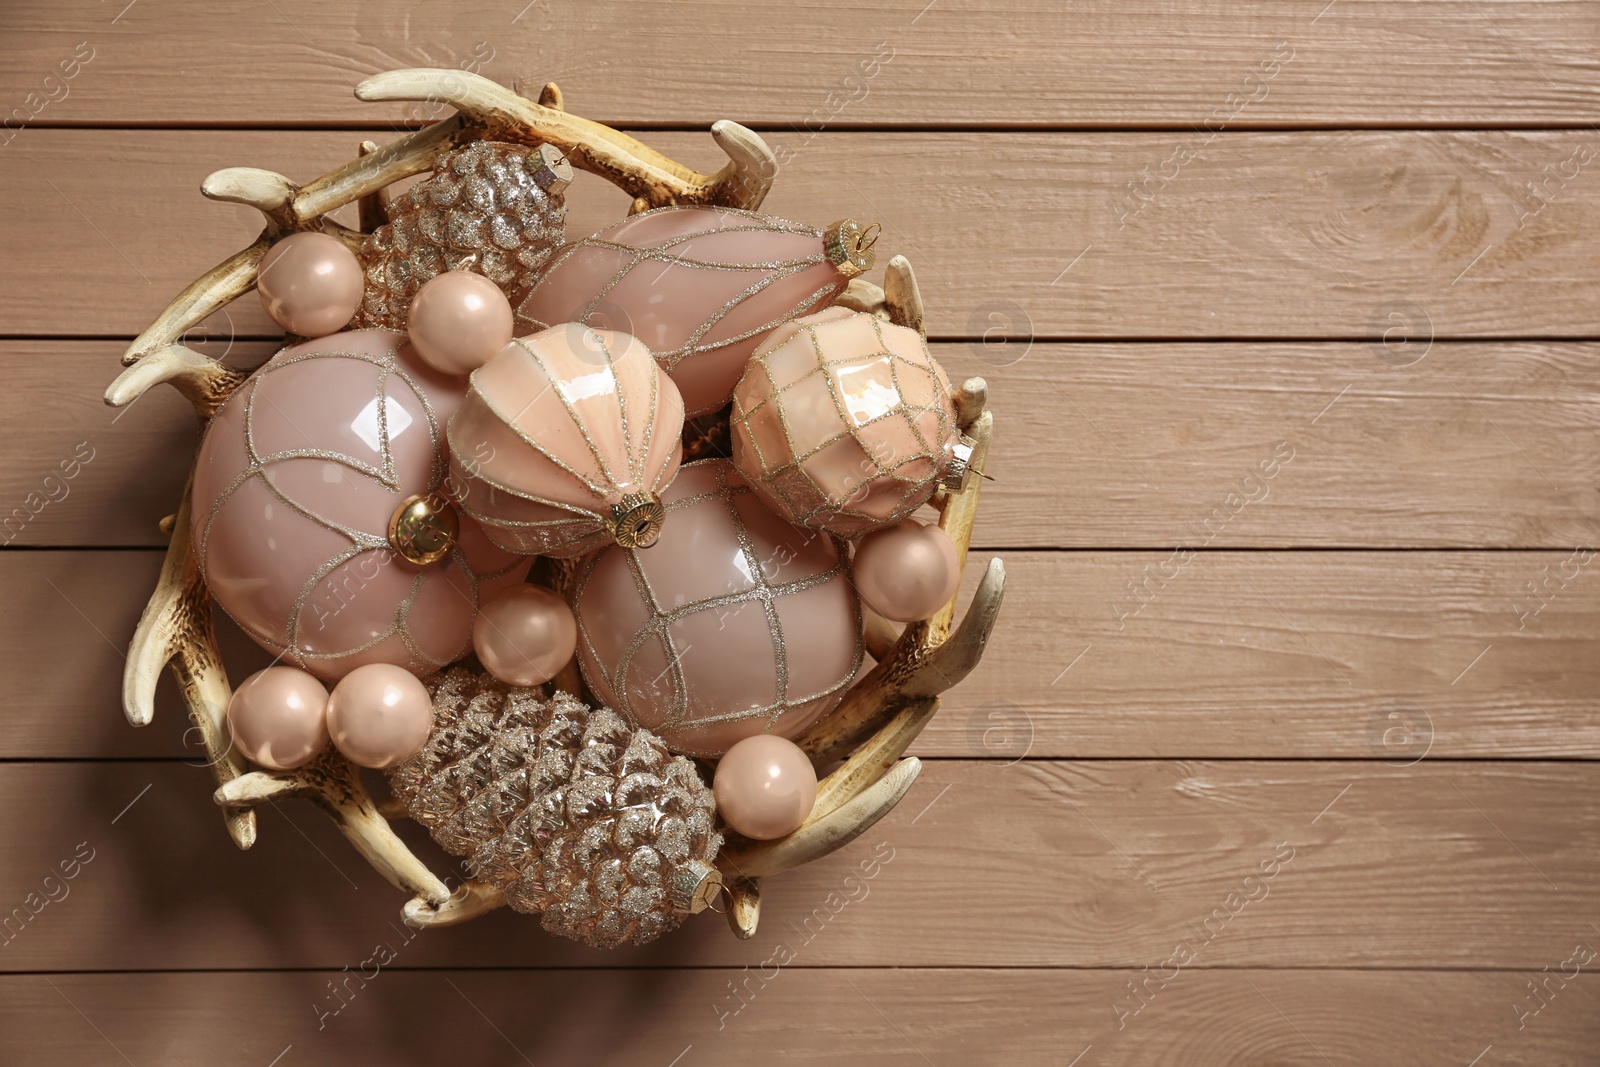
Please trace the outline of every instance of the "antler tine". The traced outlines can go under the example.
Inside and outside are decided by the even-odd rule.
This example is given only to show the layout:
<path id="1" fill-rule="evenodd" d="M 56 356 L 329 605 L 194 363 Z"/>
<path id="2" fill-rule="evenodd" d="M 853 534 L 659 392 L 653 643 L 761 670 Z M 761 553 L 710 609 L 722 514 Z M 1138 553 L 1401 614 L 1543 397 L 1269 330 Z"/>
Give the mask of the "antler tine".
<path id="1" fill-rule="evenodd" d="M 119 407 L 130 403 L 156 382 L 170 381 L 194 403 L 201 417 L 208 417 L 242 377 L 236 380 L 216 362 L 179 344 L 180 339 L 191 329 L 253 287 L 259 263 L 272 243 L 265 233 L 257 241 L 222 262 L 185 288 L 167 307 L 156 320 L 131 343 L 121 359 L 129 369 L 112 382 L 105 394 L 106 404 Z M 155 353 L 166 353 L 167 363 L 135 373 L 138 364 Z"/>
<path id="2" fill-rule="evenodd" d="M 526 99 L 487 78 L 470 72 L 432 68 L 412 68 L 379 73 L 357 85 L 356 96 L 367 101 L 408 100 L 443 100 L 496 137 L 551 144 L 565 152 L 572 165 L 599 175 L 651 206 L 674 204 L 709 204 L 743 207 L 760 204 L 775 175 L 776 158 L 756 134 L 733 123 L 718 123 L 712 134 L 730 157 L 730 164 L 713 176 L 704 175 L 676 162 L 627 135 L 606 126 Z"/>
<path id="3" fill-rule="evenodd" d="M 218 170 L 209 175 L 201 184 L 201 194 L 215 201 L 237 203 L 255 207 L 263 213 L 270 227 L 289 229 L 293 227 L 292 199 L 299 188 L 286 177 L 278 173 L 256 168 L 238 167 Z"/>
<path id="4" fill-rule="evenodd" d="M 416 894 L 414 902 L 439 908 L 452 898 L 450 890 L 396 835 L 367 792 L 352 764 L 340 754 L 329 750 L 305 766 L 289 772 L 251 772 L 221 783 L 212 799 L 227 811 L 244 812 L 259 805 L 293 797 L 307 798 L 326 811 L 358 852 L 393 885 Z"/>
<path id="5" fill-rule="evenodd" d="M 190 544 L 190 488 L 186 485 L 156 589 L 142 615 L 128 648 L 122 698 L 127 719 L 135 726 L 148 725 L 153 719 L 154 696 L 162 669 L 171 663 L 191 719 L 201 736 L 206 754 L 218 782 L 225 785 L 246 772 L 243 758 L 233 747 L 223 718 L 232 692 L 216 646 L 207 592 L 199 574 Z M 231 838 L 244 850 L 254 844 L 256 828 L 253 812 L 237 810 L 226 812 L 225 821 Z"/>
<path id="6" fill-rule="evenodd" d="M 422 895 L 415 897 L 404 906 L 402 914 L 405 922 L 412 927 L 421 928 L 447 927 L 465 922 L 506 905 L 507 901 L 501 888 L 474 880 L 468 880 L 456 892 L 440 903 L 433 902 Z"/>
<path id="7" fill-rule="evenodd" d="M 890 322 L 917 330 L 920 335 L 926 338 L 924 306 L 911 264 L 905 256 L 896 254 L 886 267 L 883 290 L 884 302 Z"/>
<path id="8" fill-rule="evenodd" d="M 714 189 L 707 202 L 754 211 L 758 209 L 766 197 L 777 174 L 778 166 L 775 154 L 761 137 L 741 124 L 725 119 L 714 123 L 710 131 L 713 138 L 731 161 L 713 177 Z"/>

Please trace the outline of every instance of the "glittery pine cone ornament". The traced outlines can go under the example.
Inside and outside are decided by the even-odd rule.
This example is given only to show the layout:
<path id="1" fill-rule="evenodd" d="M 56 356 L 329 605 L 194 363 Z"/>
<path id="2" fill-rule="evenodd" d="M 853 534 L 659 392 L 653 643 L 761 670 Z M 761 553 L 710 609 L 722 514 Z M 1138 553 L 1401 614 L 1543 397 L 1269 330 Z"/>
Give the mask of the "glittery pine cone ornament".
<path id="1" fill-rule="evenodd" d="M 355 324 L 404 331 L 411 302 L 421 284 L 448 270 L 467 270 L 487 277 L 504 291 L 514 307 L 525 298 L 541 270 L 564 239 L 565 190 L 572 180 L 572 168 L 559 150 L 547 144 L 536 147 L 480 140 L 447 154 L 433 174 L 396 198 L 388 208 L 389 221 L 369 236 L 359 252 L 366 280 L 364 300 Z"/>
<path id="2" fill-rule="evenodd" d="M 703 909 L 720 884 L 713 864 L 722 839 L 715 829 L 715 800 L 688 758 L 671 755 L 654 733 L 630 727 L 610 709 L 591 709 L 563 692 L 543 701 L 538 690 L 511 686 L 456 668 L 431 681 L 436 717 L 433 732 L 420 754 L 388 772 L 390 785 L 412 815 L 448 852 L 466 857 L 475 876 L 502 888 L 512 909 L 541 915 L 545 930 L 598 947 L 645 943 L 677 927 L 685 914 Z"/>

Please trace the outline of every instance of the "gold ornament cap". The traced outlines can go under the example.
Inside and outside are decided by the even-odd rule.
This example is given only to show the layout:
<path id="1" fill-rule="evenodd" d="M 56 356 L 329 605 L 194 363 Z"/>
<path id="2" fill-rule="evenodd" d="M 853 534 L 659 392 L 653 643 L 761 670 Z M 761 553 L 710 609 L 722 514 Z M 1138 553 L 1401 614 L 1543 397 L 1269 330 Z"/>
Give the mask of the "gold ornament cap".
<path id="1" fill-rule="evenodd" d="M 674 912 L 682 914 L 695 914 L 708 908 L 724 887 L 719 872 L 713 867 L 699 860 L 691 860 L 678 866 L 671 876 L 669 886 L 669 905 Z"/>
<path id="2" fill-rule="evenodd" d="M 864 228 L 853 219 L 843 219 L 829 226 L 824 232 L 824 248 L 828 259 L 845 279 L 854 278 L 871 269 L 875 262 L 874 246 L 881 229 L 876 223 Z"/>
<path id="3" fill-rule="evenodd" d="M 940 487 L 950 493 L 963 492 L 972 473 L 971 462 L 976 442 L 965 435 L 959 435 L 951 448 L 951 456 L 949 462 L 941 476 Z"/>
<path id="4" fill-rule="evenodd" d="M 628 494 L 613 506 L 608 529 L 615 542 L 623 548 L 648 548 L 658 541 L 667 509 L 654 496 L 647 494 Z"/>
<path id="5" fill-rule="evenodd" d="M 454 507 L 436 497 L 414 495 L 401 503 L 392 515 L 388 525 L 387 535 L 390 545 L 401 558 L 414 565 L 423 566 L 438 562 L 452 551 L 459 539 L 460 523 Z"/>
<path id="6" fill-rule="evenodd" d="M 527 158 L 524 164 L 536 185 L 548 194 L 554 195 L 565 191 L 573 181 L 574 173 L 571 163 L 561 150 L 550 144 L 542 144 Z"/>

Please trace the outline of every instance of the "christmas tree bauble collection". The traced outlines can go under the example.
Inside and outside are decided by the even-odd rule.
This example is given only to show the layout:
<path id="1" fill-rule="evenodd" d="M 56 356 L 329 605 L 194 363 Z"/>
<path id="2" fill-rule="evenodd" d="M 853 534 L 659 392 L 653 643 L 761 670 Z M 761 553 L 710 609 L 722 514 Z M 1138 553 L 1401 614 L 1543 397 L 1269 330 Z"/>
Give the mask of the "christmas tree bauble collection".
<path id="1" fill-rule="evenodd" d="M 958 552 L 943 531 L 912 516 L 941 487 L 958 490 L 967 474 L 950 381 L 917 332 L 832 303 L 872 262 L 872 234 L 848 219 L 823 229 L 732 208 L 662 207 L 564 244 L 566 166 L 554 148 L 479 142 L 457 149 L 399 199 L 359 251 L 314 230 L 282 238 L 262 260 L 257 287 L 267 313 L 294 336 L 218 410 L 203 440 L 192 489 L 192 537 L 202 575 L 220 608 L 279 661 L 240 684 L 227 711 L 235 747 L 264 769 L 291 770 L 332 746 L 357 765 L 387 770 L 397 793 L 439 841 L 560 930 L 552 870 L 579 870 L 559 899 L 626 892 L 639 870 L 588 870 L 568 856 L 506 846 L 506 835 L 469 841 L 459 830 L 493 791 L 487 779 L 446 785 L 440 770 L 489 744 L 484 731 L 522 730 L 515 760 L 498 741 L 495 775 L 548 776 L 572 798 L 575 764 L 595 744 L 616 756 L 597 804 L 623 823 L 647 808 L 651 863 L 712 863 L 722 830 L 767 840 L 794 832 L 810 814 L 817 783 L 809 758 L 790 740 L 833 710 L 863 664 L 863 607 L 902 622 L 928 618 L 955 594 Z M 535 556 L 573 560 L 564 595 L 527 581 Z M 575 659 L 596 707 L 540 691 Z M 706 420 L 723 421 L 728 455 L 701 448 Z M 651 803 L 617 797 L 645 772 L 650 767 Z M 583 932 L 597 944 L 654 935 L 638 929 Z M 689 756 L 716 763 L 709 790 Z M 488 676 L 449 667 L 473 659 Z"/>

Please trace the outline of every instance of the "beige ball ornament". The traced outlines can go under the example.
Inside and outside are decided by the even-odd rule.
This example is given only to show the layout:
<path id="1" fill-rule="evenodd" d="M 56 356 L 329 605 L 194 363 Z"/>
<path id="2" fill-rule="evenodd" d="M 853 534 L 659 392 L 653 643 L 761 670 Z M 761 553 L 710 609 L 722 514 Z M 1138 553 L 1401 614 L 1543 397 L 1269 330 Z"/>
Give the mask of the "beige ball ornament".
<path id="1" fill-rule="evenodd" d="M 359 766 L 378 769 L 392 767 L 412 757 L 427 742 L 434 720 L 432 697 L 416 676 L 401 667 L 377 662 L 353 670 L 336 684 L 327 704 L 327 723 L 332 742 L 344 756 Z"/>
<path id="2" fill-rule="evenodd" d="M 816 801 L 817 778 L 810 760 L 796 744 L 779 736 L 757 735 L 733 744 L 717 764 L 713 785 L 718 812 L 730 828 L 753 840 L 770 840 L 783 837 L 799 828 L 810 814 Z"/>

